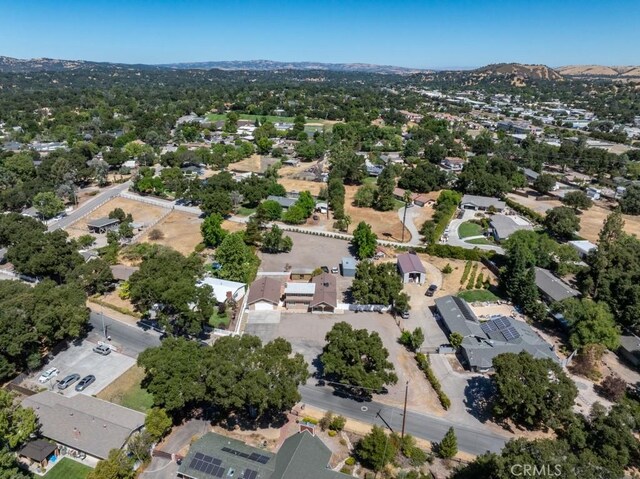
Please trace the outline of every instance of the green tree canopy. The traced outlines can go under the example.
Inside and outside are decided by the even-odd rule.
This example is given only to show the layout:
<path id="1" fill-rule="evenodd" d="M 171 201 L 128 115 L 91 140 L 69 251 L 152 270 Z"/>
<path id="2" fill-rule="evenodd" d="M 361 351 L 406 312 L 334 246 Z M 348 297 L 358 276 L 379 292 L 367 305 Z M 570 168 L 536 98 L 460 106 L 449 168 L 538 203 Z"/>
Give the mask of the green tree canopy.
<path id="1" fill-rule="evenodd" d="M 562 203 L 569 207 L 574 208 L 574 210 L 586 210 L 590 208 L 593 204 L 592 200 L 582 191 L 569 191 L 562 199 Z"/>
<path id="2" fill-rule="evenodd" d="M 613 352 L 618 348 L 620 333 L 613 316 L 606 304 L 602 302 L 596 302 L 590 299 L 586 298 L 579 299 L 575 298 L 570 298 L 560 302 L 554 308 L 562 312 L 570 327 L 570 336 L 569 340 L 572 348 L 579 350 L 590 344 L 599 344 L 604 346 Z"/>
<path id="3" fill-rule="evenodd" d="M 363 221 L 361 221 L 357 226 L 353 233 L 353 237 L 351 241 L 356 251 L 356 254 L 359 259 L 364 259 L 373 257 L 375 253 L 377 245 L 377 236 L 372 231 L 370 225 Z"/>
<path id="4" fill-rule="evenodd" d="M 458 452 L 457 438 L 454 431 L 453 427 L 450 427 L 440 443 L 438 445 L 438 455 L 445 459 L 449 459 L 454 457 Z"/>
<path id="5" fill-rule="evenodd" d="M 65 210 L 63 201 L 52 192 L 42 192 L 35 195 L 33 201 L 34 206 L 42 218 L 46 220 L 53 218 Z"/>
<path id="6" fill-rule="evenodd" d="M 640 186 L 634 185 L 630 185 L 626 187 L 626 190 L 623 196 L 619 201 L 620 208 L 623 213 L 633 215 L 640 215 Z"/>
<path id="7" fill-rule="evenodd" d="M 215 213 L 208 216 L 201 225 L 201 231 L 204 243 L 208 246 L 214 248 L 220 245 L 228 232 L 222 228 L 223 217 L 219 213 Z"/>
<path id="8" fill-rule="evenodd" d="M 245 244 L 242 232 L 237 232 L 227 234 L 215 253 L 215 259 L 221 264 L 221 268 L 214 273 L 219 277 L 224 279 L 246 283 L 250 283 L 255 278 L 260 261 L 251 248 Z"/>
<path id="9" fill-rule="evenodd" d="M 107 459 L 99 461 L 95 468 L 91 471 L 87 477 L 87 479 L 133 479 L 136 475 L 133 469 L 133 459 L 129 457 L 125 451 L 121 449 L 112 449 L 109 454 Z"/>
<path id="10" fill-rule="evenodd" d="M 538 176 L 535 180 L 533 184 L 533 188 L 537 191 L 542 194 L 546 194 L 550 192 L 555 186 L 556 182 L 556 178 L 552 175 L 543 173 Z"/>
<path id="11" fill-rule="evenodd" d="M 544 222 L 545 227 L 552 235 L 562 239 L 571 239 L 575 233 L 580 229 L 580 222 L 573 209 L 565 206 L 561 206 L 550 209 L 546 214 Z"/>
<path id="12" fill-rule="evenodd" d="M 374 425 L 370 433 L 365 436 L 356 444 L 355 455 L 362 464 L 375 471 L 380 471 L 395 458 L 397 451 L 397 446 L 395 441 L 391 440 L 381 427 Z"/>
<path id="13" fill-rule="evenodd" d="M 283 231 L 276 225 L 274 225 L 271 230 L 263 235 L 261 250 L 267 253 L 271 253 L 290 252 L 293 246 L 293 242 L 290 236 L 283 236 Z"/>

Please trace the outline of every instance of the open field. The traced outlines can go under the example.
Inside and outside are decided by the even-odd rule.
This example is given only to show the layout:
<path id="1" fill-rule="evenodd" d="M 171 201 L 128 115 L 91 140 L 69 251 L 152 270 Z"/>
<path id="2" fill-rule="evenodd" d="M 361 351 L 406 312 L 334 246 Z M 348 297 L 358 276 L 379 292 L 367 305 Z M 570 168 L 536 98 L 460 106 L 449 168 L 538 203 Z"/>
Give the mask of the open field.
<path id="1" fill-rule="evenodd" d="M 398 215 L 397 210 L 393 210 L 384 212 L 375 210 L 371 208 L 359 208 L 352 205 L 358 186 L 345 186 L 345 213 L 351 217 L 352 221 L 350 229 L 351 231 L 356 227 L 359 222 L 364 221 L 370 225 L 373 232 L 377 234 L 380 239 L 384 239 L 400 241 L 402 236 L 402 223 Z M 404 237 L 405 243 L 411 239 L 411 234 L 409 230 L 405 228 L 405 233 Z"/>
<path id="2" fill-rule="evenodd" d="M 230 164 L 228 168 L 233 171 L 243 172 L 264 173 L 268 167 L 278 162 L 278 159 L 270 157 L 262 157 L 264 155 L 254 154 L 249 157 L 237 162 Z"/>
<path id="3" fill-rule="evenodd" d="M 461 290 L 466 285 L 461 285 L 460 281 L 463 275 L 466 261 L 446 258 L 441 258 L 423 254 L 419 254 L 420 258 L 425 262 L 433 265 L 440 271 L 448 264 L 452 267 L 453 271 L 448 274 L 443 274 L 443 283 L 441 288 L 436 292 L 436 296 L 454 294 Z M 497 285 L 497 277 L 480 263 L 478 263 L 477 276 L 481 273 L 486 280 L 487 277 L 492 285 Z"/>
<path id="4" fill-rule="evenodd" d="M 598 235 L 608 215 L 612 214 L 610 210 L 601 206 L 595 205 L 588 210 L 579 215 L 581 228 L 577 235 L 595 243 L 598 239 Z M 627 233 L 636 235 L 640 237 L 640 216 L 622 215 L 625 223 L 624 229 Z"/>
<path id="5" fill-rule="evenodd" d="M 224 220 L 221 225 L 223 229 L 231 233 L 245 230 L 246 226 L 244 223 L 235 222 L 227 220 Z"/>
<path id="6" fill-rule="evenodd" d="M 139 411 L 145 412 L 153 406 L 153 399 L 150 393 L 141 388 L 141 383 L 144 377 L 144 370 L 138 366 L 134 365 L 104 389 L 97 395 L 98 398 Z"/>
<path id="7" fill-rule="evenodd" d="M 516 202 L 541 214 L 545 214 L 547 210 L 555 207 L 562 206 L 562 204 L 559 200 L 541 201 L 536 201 L 535 196 L 524 197 L 511 193 L 506 196 L 510 199 Z"/>
<path id="8" fill-rule="evenodd" d="M 116 197 L 106 203 L 71 226 L 67 230 L 71 237 L 78 237 L 88 233 L 87 224 L 89 221 L 108 216 L 110 212 L 116 208 L 120 208 L 127 214 L 131 214 L 133 218 L 134 223 L 139 223 L 147 225 L 155 221 L 163 215 L 167 210 L 162 207 L 120 197 Z"/>
<path id="9" fill-rule="evenodd" d="M 300 192 L 305 190 L 309 191 L 312 195 L 317 196 L 322 188 L 327 186 L 325 183 L 287 178 L 279 178 L 278 183 L 280 184 L 289 192 L 294 190 Z M 307 167 L 311 166 L 309 163 Z M 304 169 L 300 169 L 301 172 Z"/>
<path id="10" fill-rule="evenodd" d="M 185 255 L 192 253 L 196 245 L 203 241 L 200 230 L 202 219 L 196 216 L 185 212 L 177 211 L 173 211 L 152 228 L 147 230 L 140 240 L 140 242 L 145 242 L 159 244 L 170 247 Z M 164 235 L 162 239 L 156 240 L 150 240 L 149 235 L 152 230 L 158 230 Z"/>
<path id="11" fill-rule="evenodd" d="M 85 479 L 93 469 L 72 459 L 65 457 L 60 460 L 51 470 L 44 475 L 44 479 Z"/>

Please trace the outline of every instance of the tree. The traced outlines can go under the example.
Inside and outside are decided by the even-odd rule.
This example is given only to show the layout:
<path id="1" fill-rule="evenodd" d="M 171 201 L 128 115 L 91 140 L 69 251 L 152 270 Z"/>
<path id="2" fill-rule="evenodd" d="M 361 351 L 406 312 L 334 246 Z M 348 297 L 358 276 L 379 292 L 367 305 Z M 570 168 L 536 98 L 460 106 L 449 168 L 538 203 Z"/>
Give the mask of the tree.
<path id="1" fill-rule="evenodd" d="M 449 341 L 452 347 L 456 349 L 456 350 L 459 349 L 462 344 L 464 338 L 463 337 L 459 332 L 454 332 L 449 335 Z"/>
<path id="2" fill-rule="evenodd" d="M 42 218 L 46 220 L 50 219 L 61 213 L 64 209 L 64 202 L 52 192 L 42 192 L 34 195 L 33 202 L 34 206 Z"/>
<path id="3" fill-rule="evenodd" d="M 557 363 L 550 359 L 536 359 L 527 352 L 522 352 L 517 355 L 513 353 L 506 353 L 496 356 L 493 361 L 494 374 L 491 379 L 496 391 L 494 396 L 493 413 L 497 418 L 508 419 L 519 425 L 529 428 L 537 428 L 556 425 L 561 420 L 570 414 L 577 394 L 577 387 Z"/>
<path id="4" fill-rule="evenodd" d="M 562 203 L 569 207 L 570 207 L 577 211 L 580 210 L 588 210 L 593 204 L 592 200 L 582 191 L 569 191 L 562 199 Z"/>
<path id="5" fill-rule="evenodd" d="M 271 229 L 271 230 L 263 235 L 261 251 L 268 253 L 273 253 L 288 252 L 292 250 L 293 242 L 290 236 L 283 236 L 282 230 L 275 224 Z"/>
<path id="6" fill-rule="evenodd" d="M 559 303 L 554 309 L 560 310 L 569 324 L 570 334 L 569 341 L 573 349 L 580 350 L 590 344 L 599 344 L 614 352 L 618 348 L 620 333 L 609 307 L 604 302 L 596 302 L 587 298 L 569 298 Z"/>
<path id="7" fill-rule="evenodd" d="M 148 431 L 144 430 L 133 434 L 130 438 L 127 444 L 127 451 L 134 456 L 137 461 L 143 462 L 149 459 L 151 446 L 155 442 Z"/>
<path id="8" fill-rule="evenodd" d="M 457 454 L 458 450 L 457 439 L 453 427 L 450 427 L 442 440 L 438 445 L 438 454 L 441 458 L 446 459 L 451 459 Z"/>
<path id="9" fill-rule="evenodd" d="M 544 224 L 546 228 L 552 235 L 562 239 L 571 239 L 576 231 L 580 230 L 580 222 L 573 209 L 565 206 L 561 206 L 550 209 L 545 216 Z"/>
<path id="10" fill-rule="evenodd" d="M 368 468 L 377 472 L 382 470 L 385 466 L 393 460 L 397 453 L 397 449 L 396 442 L 390 439 L 381 427 L 374 425 L 370 433 L 368 434 L 357 443 L 355 450 L 355 454 L 359 461 Z"/>
<path id="11" fill-rule="evenodd" d="M 382 211 L 391 211 L 395 206 L 394 195 L 393 195 L 395 187 L 395 179 L 392 168 L 390 166 L 386 166 L 378 177 L 377 182 L 377 190 L 375 196 L 375 209 Z"/>
<path id="12" fill-rule="evenodd" d="M 203 212 L 207 215 L 218 214 L 224 217 L 228 215 L 233 210 L 233 205 L 229 193 L 222 191 L 213 191 L 213 192 L 205 194 L 200 207 Z"/>
<path id="13" fill-rule="evenodd" d="M 16 402 L 14 395 L 5 389 L 0 389 L 0 450 L 5 448 L 14 449 L 27 441 L 38 429 L 38 420 L 33 409 L 28 408 L 24 408 Z"/>
<path id="14" fill-rule="evenodd" d="M 75 268 L 72 274 L 72 278 L 79 283 L 86 293 L 90 295 L 103 294 L 112 289 L 115 281 L 113 275 L 110 265 L 104 260 L 97 258 L 82 264 Z"/>
<path id="15" fill-rule="evenodd" d="M 377 332 L 369 333 L 366 329 L 354 330 L 347 322 L 340 322 L 335 324 L 325 337 L 326 344 L 320 357 L 325 377 L 332 381 L 352 387 L 361 394 L 366 396 L 370 395 L 370 391 L 380 391 L 385 384 L 395 384 L 397 380 L 392 363 L 388 361 L 388 351 L 383 346 L 382 341 Z"/>
<path id="16" fill-rule="evenodd" d="M 602 395 L 607 399 L 614 402 L 619 402 L 624 396 L 626 392 L 627 388 L 627 383 L 623 379 L 618 376 L 612 374 L 606 377 L 599 386 L 598 388 Z"/>
<path id="17" fill-rule="evenodd" d="M 213 247 L 214 248 L 220 245 L 224 239 L 227 233 L 227 231 L 222 228 L 223 217 L 217 213 L 213 213 L 206 218 L 201 225 L 201 231 L 204 243 L 209 247 Z"/>
<path id="18" fill-rule="evenodd" d="M 636 185 L 630 185 L 626 187 L 626 190 L 623 196 L 619 201 L 620 208 L 623 213 L 633 215 L 640 215 L 640 187 Z"/>
<path id="19" fill-rule="evenodd" d="M 152 408 L 147 413 L 145 420 L 145 428 L 146 430 L 154 441 L 158 441 L 163 438 L 172 427 L 172 421 L 164 409 L 158 408 Z"/>
<path id="20" fill-rule="evenodd" d="M 239 281 L 245 283 L 250 283 L 255 277 L 260 261 L 250 247 L 245 244 L 242 232 L 235 232 L 227 235 L 217 249 L 215 253 L 215 259 L 221 264 L 221 268 L 215 272 L 218 277 L 233 281 Z"/>
<path id="21" fill-rule="evenodd" d="M 351 242 L 355 249 L 356 255 L 359 259 L 364 259 L 373 257 L 376 251 L 377 245 L 377 236 L 372 231 L 370 225 L 363 221 L 361 221 L 357 226 L 353 233 L 353 237 Z"/>
<path id="22" fill-rule="evenodd" d="M 304 208 L 296 203 L 287 209 L 287 211 L 283 214 L 282 219 L 285 223 L 290 224 L 300 224 L 305 223 L 308 217 L 305 212 Z"/>
<path id="23" fill-rule="evenodd" d="M 351 292 L 355 301 L 360 304 L 374 304 L 395 306 L 402 295 L 402 290 L 403 286 L 401 277 L 397 274 L 397 270 L 394 264 L 390 263 L 382 263 L 376 264 L 369 261 L 362 261 L 357 265 L 355 277 L 351 288 Z"/>
<path id="24" fill-rule="evenodd" d="M 272 221 L 279 220 L 282 215 L 282 207 L 277 201 L 273 200 L 266 200 L 257 207 L 255 215 L 259 218 L 264 221 Z"/>
<path id="25" fill-rule="evenodd" d="M 422 161 L 414 168 L 406 168 L 403 172 L 398 182 L 398 187 L 418 193 L 427 193 L 438 190 L 445 186 L 447 182 L 447 174 L 437 166 L 427 161 Z"/>
<path id="26" fill-rule="evenodd" d="M 370 207 L 373 205 L 376 193 L 376 187 L 370 183 L 366 183 L 358 188 L 354 196 L 353 204 L 358 207 Z"/>
<path id="27" fill-rule="evenodd" d="M 94 470 L 93 470 L 88 474 L 87 479 L 133 479 L 135 476 L 135 471 L 132 470 L 133 463 L 132 459 L 128 457 L 126 451 L 119 449 L 112 449 L 109 454 L 107 459 L 99 461 Z"/>
<path id="28" fill-rule="evenodd" d="M 410 351 L 415 352 L 421 347 L 424 341 L 424 334 L 421 328 L 417 326 L 412 333 L 408 330 L 403 330 L 399 342 L 402 344 Z"/>
<path id="29" fill-rule="evenodd" d="M 552 175 L 543 173 L 538 176 L 533 183 L 533 188 L 540 193 L 544 195 L 550 192 L 555 186 L 556 182 L 556 178 Z"/>
<path id="30" fill-rule="evenodd" d="M 304 212 L 305 218 L 308 218 L 313 212 L 315 208 L 315 201 L 313 197 L 309 191 L 302 191 L 299 195 L 298 199 L 294 205 L 298 207 Z"/>

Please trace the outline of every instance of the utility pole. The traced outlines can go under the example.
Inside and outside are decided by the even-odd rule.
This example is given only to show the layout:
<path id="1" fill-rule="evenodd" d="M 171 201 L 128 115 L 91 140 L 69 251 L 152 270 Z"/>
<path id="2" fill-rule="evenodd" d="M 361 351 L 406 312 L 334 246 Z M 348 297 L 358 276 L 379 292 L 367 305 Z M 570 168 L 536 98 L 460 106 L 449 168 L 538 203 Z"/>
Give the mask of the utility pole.
<path id="1" fill-rule="evenodd" d="M 403 213 L 403 223 L 402 221 L 403 226 L 402 231 L 401 242 L 404 242 L 405 233 L 406 217 L 408 205 L 411 200 L 411 192 L 407 190 L 404 194 L 404 199 L 405 205 Z"/>
<path id="2" fill-rule="evenodd" d="M 407 405 L 408 391 L 409 381 L 406 381 L 405 394 L 404 402 L 403 415 L 402 423 L 401 438 L 402 439 L 404 438 L 407 410 Z"/>

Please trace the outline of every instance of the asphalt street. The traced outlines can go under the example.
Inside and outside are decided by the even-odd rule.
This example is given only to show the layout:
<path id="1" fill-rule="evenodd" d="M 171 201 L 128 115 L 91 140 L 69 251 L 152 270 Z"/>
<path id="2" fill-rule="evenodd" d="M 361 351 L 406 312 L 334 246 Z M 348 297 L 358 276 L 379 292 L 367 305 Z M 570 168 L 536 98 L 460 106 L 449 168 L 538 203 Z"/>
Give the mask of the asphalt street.
<path id="1" fill-rule="evenodd" d="M 334 395 L 332 387 L 319 387 L 307 385 L 300 387 L 303 402 L 320 409 L 329 410 L 341 415 L 363 422 L 392 428 L 393 431 L 400 433 L 402 426 L 402 409 L 393 407 L 374 401 L 358 401 Z M 440 442 L 450 427 L 453 426 L 457 437 L 459 450 L 473 454 L 481 454 L 488 451 L 497 452 L 504 446 L 507 438 L 479 428 L 474 428 L 463 425 L 453 424 L 448 420 L 411 411 L 407 411 L 405 433 L 434 442 Z"/>
<path id="2" fill-rule="evenodd" d="M 114 319 L 100 313 L 90 312 L 90 323 L 92 327 L 87 338 L 95 342 L 100 341 L 107 341 L 103 331 L 103 321 L 107 334 L 111 339 L 110 343 L 117 347 L 118 351 L 128 356 L 135 358 L 143 351 L 149 348 L 160 345 L 160 335 L 158 332 L 151 330 L 146 331 L 139 327 L 128 324 Z"/>

